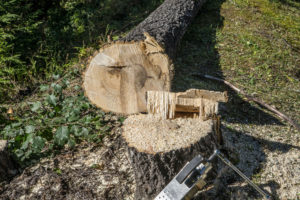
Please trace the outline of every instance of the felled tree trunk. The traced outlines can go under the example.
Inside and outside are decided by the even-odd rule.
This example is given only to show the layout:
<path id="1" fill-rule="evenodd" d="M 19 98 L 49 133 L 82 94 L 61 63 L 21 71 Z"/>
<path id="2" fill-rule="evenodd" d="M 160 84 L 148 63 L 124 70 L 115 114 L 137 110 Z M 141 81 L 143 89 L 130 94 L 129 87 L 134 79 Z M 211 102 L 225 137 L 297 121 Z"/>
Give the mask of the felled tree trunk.
<path id="1" fill-rule="evenodd" d="M 105 46 L 97 52 L 91 60 L 89 65 L 84 75 L 84 82 L 83 86 L 86 94 L 92 103 L 104 110 L 127 114 L 142 112 L 146 112 L 146 102 L 145 97 L 146 91 L 152 90 L 163 91 L 169 91 L 174 71 L 172 63 L 172 59 L 175 55 L 176 49 L 187 28 L 205 0 L 165 0 L 163 4 L 152 13 L 126 36 L 120 40 L 109 44 Z"/>
<path id="2" fill-rule="evenodd" d="M 207 158 L 213 153 L 214 149 L 219 147 L 220 142 L 220 129 L 218 121 L 218 118 L 211 120 L 201 121 L 198 119 L 189 118 L 185 119 L 179 118 L 172 120 L 162 120 L 158 117 L 147 115 L 132 115 L 125 120 L 122 130 L 122 137 L 127 145 L 130 160 L 135 173 L 136 187 L 135 199 L 154 199 L 157 194 L 161 191 L 180 170 L 185 164 L 200 153 L 202 157 Z"/>
<path id="3" fill-rule="evenodd" d="M 0 182 L 10 179 L 12 177 L 17 174 L 17 169 L 15 164 L 12 159 L 12 158 L 9 153 L 7 147 L 7 141 L 5 140 L 0 140 Z"/>

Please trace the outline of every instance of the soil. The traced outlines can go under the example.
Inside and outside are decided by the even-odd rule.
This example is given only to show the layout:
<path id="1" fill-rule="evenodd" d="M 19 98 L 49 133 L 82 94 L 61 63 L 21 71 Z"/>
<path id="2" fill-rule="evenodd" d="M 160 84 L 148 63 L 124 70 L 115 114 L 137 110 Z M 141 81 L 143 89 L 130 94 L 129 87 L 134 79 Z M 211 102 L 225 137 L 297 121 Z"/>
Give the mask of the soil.
<path id="1" fill-rule="evenodd" d="M 83 143 L 77 146 L 73 149 L 66 150 L 59 155 L 41 160 L 38 164 L 27 168 L 18 176 L 17 176 L 8 183 L 4 182 L 0 184 L 0 199 L 6 200 L 45 199 L 119 199 L 134 199 L 135 185 L 134 174 L 124 146 L 122 146 L 121 139 L 121 128 L 118 123 L 111 133 L 106 136 L 101 144 L 87 143 Z M 249 177 L 265 191 L 272 195 L 273 199 L 299 199 L 300 167 L 300 134 L 291 133 L 289 126 L 273 125 L 254 125 L 234 123 L 223 121 L 222 129 L 224 140 L 224 154 L 243 172 Z M 195 199 L 263 199 L 258 193 L 229 168 L 219 161 L 218 170 L 218 174 L 214 182 L 209 182 L 205 188 L 196 195 Z M 165 125 L 171 129 L 178 129 L 178 125 L 173 123 Z M 282 129 L 286 129 L 286 135 L 281 135 Z"/>

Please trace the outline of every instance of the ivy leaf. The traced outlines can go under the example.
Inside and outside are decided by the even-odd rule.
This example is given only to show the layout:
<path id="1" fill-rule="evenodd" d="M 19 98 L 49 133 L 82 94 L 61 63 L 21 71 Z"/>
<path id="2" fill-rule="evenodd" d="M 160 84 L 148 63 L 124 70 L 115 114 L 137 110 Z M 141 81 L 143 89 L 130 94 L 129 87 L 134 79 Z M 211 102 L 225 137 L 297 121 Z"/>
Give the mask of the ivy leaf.
<path id="1" fill-rule="evenodd" d="M 70 114 L 68 118 L 69 123 L 70 122 L 75 121 L 77 121 L 80 117 L 79 113 L 80 115 L 80 110 L 76 109 L 74 109 Z"/>
<path id="2" fill-rule="evenodd" d="M 62 88 L 65 89 L 70 83 L 68 80 L 64 79 L 62 82 Z"/>
<path id="3" fill-rule="evenodd" d="M 33 140 L 33 134 L 28 134 L 26 138 L 25 143 L 24 141 L 21 147 L 22 150 L 27 150 L 29 146 L 30 142 L 31 144 Z"/>
<path id="4" fill-rule="evenodd" d="M 17 134 L 15 130 L 13 129 L 11 129 L 13 128 L 9 125 L 5 127 L 1 133 L 2 134 L 4 135 L 4 138 L 14 138 L 16 135 Z"/>
<path id="5" fill-rule="evenodd" d="M 52 94 L 50 96 L 49 94 L 46 98 L 47 102 L 51 105 L 56 106 L 57 104 L 56 100 L 57 100 L 56 96 Z"/>
<path id="6" fill-rule="evenodd" d="M 89 133 L 89 130 L 86 128 L 84 126 L 81 130 L 81 133 L 80 134 L 85 137 L 87 137 Z"/>
<path id="7" fill-rule="evenodd" d="M 74 147 L 76 143 L 74 139 L 72 138 L 71 137 L 68 141 L 68 146 L 72 148 Z"/>
<path id="8" fill-rule="evenodd" d="M 71 128 L 71 131 L 75 136 L 80 137 L 81 136 L 81 132 L 79 131 L 79 127 L 77 125 L 73 125 Z"/>
<path id="9" fill-rule="evenodd" d="M 29 125 L 25 127 L 25 133 L 29 134 L 34 132 L 35 130 L 35 126 Z"/>
<path id="10" fill-rule="evenodd" d="M 40 85 L 40 91 L 45 91 L 49 89 L 49 86 L 47 85 Z"/>
<path id="11" fill-rule="evenodd" d="M 22 150 L 18 149 L 14 152 L 17 157 L 20 158 L 24 155 L 24 152 Z"/>
<path id="12" fill-rule="evenodd" d="M 38 102 L 34 102 L 31 107 L 31 111 L 35 112 L 40 109 L 40 108 L 42 105 L 40 101 L 36 101 Z"/>
<path id="13" fill-rule="evenodd" d="M 23 124 L 20 122 L 16 122 L 18 123 L 13 123 L 12 122 L 11 127 L 14 128 L 21 126 Z"/>
<path id="14" fill-rule="evenodd" d="M 51 86 L 54 90 L 56 93 L 61 93 L 62 91 L 62 86 L 58 84 L 52 83 Z"/>
<path id="15" fill-rule="evenodd" d="M 62 146 L 68 142 L 69 136 L 69 130 L 67 126 L 62 126 L 58 128 L 55 134 L 55 143 L 60 146 Z"/>
<path id="16" fill-rule="evenodd" d="M 38 153 L 44 148 L 45 142 L 45 141 L 42 137 L 38 136 L 36 137 L 34 137 L 32 141 L 32 150 L 33 148 L 34 152 L 38 152 Z"/>
<path id="17" fill-rule="evenodd" d="M 60 77 L 60 75 L 58 74 L 54 74 L 52 75 L 53 79 L 58 80 Z"/>

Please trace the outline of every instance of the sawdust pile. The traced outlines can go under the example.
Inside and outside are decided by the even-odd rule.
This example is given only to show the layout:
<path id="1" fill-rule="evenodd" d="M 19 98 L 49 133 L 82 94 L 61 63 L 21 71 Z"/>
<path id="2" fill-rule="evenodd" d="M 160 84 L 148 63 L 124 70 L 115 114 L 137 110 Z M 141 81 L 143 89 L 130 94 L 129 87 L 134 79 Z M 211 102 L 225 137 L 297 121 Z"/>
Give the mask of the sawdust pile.
<path id="1" fill-rule="evenodd" d="M 200 138 L 207 136 L 209 133 L 213 132 L 213 124 L 212 120 L 202 121 L 198 119 L 188 118 L 178 118 L 170 120 L 162 120 L 160 116 L 154 115 L 152 116 L 140 114 L 130 116 L 124 121 L 123 130 L 122 134 L 130 146 L 134 146 L 136 148 L 141 152 L 154 153 L 162 152 L 166 152 L 172 149 L 178 149 L 183 148 L 195 143 L 200 140 Z"/>
<path id="2" fill-rule="evenodd" d="M 10 183 L 4 184 L 0 184 L 0 200 L 38 200 L 42 199 L 49 200 L 84 200 L 121 199 L 133 199 L 135 187 L 134 175 L 124 147 L 116 146 L 120 134 L 118 129 L 106 137 L 101 145 L 85 143 L 81 144 L 72 150 L 67 150 L 59 155 L 41 160 L 38 164 L 27 168 L 18 176 L 13 179 Z"/>

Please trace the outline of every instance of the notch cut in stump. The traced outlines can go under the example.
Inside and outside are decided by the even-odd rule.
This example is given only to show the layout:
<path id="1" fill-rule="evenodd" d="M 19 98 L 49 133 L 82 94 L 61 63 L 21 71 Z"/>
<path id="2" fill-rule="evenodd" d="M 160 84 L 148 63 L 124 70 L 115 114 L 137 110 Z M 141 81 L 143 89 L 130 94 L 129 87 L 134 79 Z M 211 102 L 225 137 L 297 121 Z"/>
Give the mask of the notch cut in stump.
<path id="1" fill-rule="evenodd" d="M 83 86 L 86 95 L 92 103 L 104 110 L 118 113 L 129 114 L 146 112 L 146 91 L 152 90 L 163 91 L 169 91 L 171 87 L 171 82 L 174 72 L 172 61 L 175 55 L 176 49 L 187 28 L 194 18 L 205 1 L 206 0 L 166 0 L 143 21 L 131 31 L 123 38 L 118 41 L 108 44 L 95 53 L 89 64 L 83 77 L 84 81 Z"/>
<path id="2" fill-rule="evenodd" d="M 192 118 L 178 118 L 170 120 L 162 120 L 160 116 L 156 115 L 140 115 L 129 116 L 124 122 L 122 129 L 122 139 L 126 142 L 131 163 L 135 173 L 136 187 L 135 199 L 153 199 L 169 182 L 179 171 L 182 167 L 196 155 L 200 154 L 207 159 L 220 144 L 220 127 L 219 118 L 211 119 L 204 121 Z M 213 178 L 209 175 L 208 179 Z"/>
<path id="3" fill-rule="evenodd" d="M 186 117 L 199 118 L 202 120 L 206 120 L 218 114 L 219 102 L 227 102 L 228 100 L 227 92 L 220 92 L 204 90 L 194 89 L 190 89 L 184 92 L 180 92 L 176 93 L 163 91 L 147 91 L 147 109 L 149 114 L 158 114 L 164 119 L 170 119 L 180 117 Z"/>

